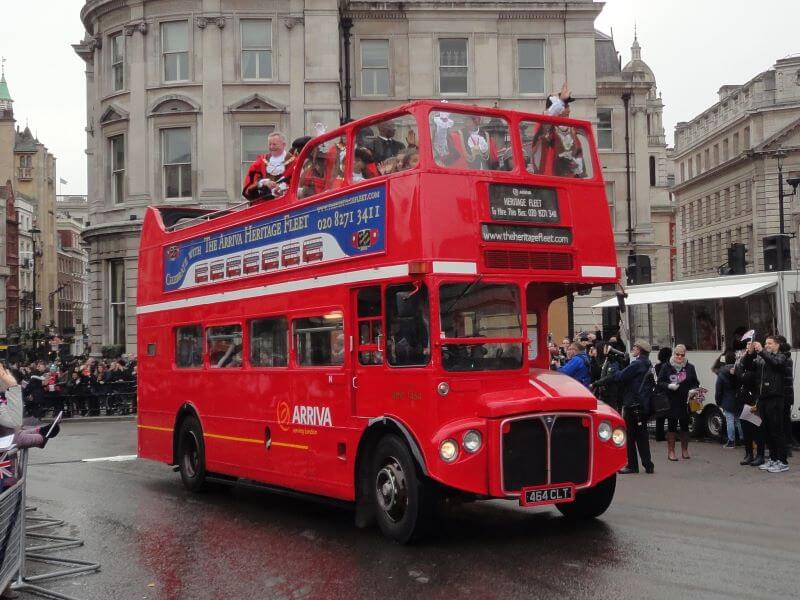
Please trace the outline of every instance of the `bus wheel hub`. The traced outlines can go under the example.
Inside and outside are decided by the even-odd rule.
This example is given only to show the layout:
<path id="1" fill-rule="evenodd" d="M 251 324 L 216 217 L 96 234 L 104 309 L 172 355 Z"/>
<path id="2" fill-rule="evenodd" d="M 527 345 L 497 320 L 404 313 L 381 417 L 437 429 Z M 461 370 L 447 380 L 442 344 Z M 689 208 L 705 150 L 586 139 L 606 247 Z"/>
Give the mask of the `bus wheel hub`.
<path id="1" fill-rule="evenodd" d="M 380 509 L 384 511 L 391 520 L 396 522 L 402 518 L 405 512 L 407 502 L 407 498 L 405 477 L 402 469 L 396 460 L 392 458 L 384 467 L 380 469 L 377 475 L 376 480 L 377 501 Z"/>

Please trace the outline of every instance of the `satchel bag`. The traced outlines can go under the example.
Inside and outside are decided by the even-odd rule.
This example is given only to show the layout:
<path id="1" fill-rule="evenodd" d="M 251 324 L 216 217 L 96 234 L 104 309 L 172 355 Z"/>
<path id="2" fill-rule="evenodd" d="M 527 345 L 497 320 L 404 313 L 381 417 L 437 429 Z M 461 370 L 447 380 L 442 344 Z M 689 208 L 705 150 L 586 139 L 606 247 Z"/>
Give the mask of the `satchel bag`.
<path id="1" fill-rule="evenodd" d="M 651 402 L 653 414 L 657 419 L 667 417 L 671 410 L 671 406 L 666 391 L 657 386 L 657 383 L 654 371 L 651 372 L 654 380 L 654 384 L 651 398 Z"/>

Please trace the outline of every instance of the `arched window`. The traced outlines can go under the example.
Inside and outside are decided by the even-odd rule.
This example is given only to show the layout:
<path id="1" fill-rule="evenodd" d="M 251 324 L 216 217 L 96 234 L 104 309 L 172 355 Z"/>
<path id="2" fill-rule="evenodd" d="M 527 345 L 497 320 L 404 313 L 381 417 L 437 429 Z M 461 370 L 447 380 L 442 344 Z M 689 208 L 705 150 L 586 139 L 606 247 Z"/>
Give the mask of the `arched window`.
<path id="1" fill-rule="evenodd" d="M 650 186 L 656 186 L 656 162 L 654 156 L 649 156 L 649 168 L 650 182 Z"/>

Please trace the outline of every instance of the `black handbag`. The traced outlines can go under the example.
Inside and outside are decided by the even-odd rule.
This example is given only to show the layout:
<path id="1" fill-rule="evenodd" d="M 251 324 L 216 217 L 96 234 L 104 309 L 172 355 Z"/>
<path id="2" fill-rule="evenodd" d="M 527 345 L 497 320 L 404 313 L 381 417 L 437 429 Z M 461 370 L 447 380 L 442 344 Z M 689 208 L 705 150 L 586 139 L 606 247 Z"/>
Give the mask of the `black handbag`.
<path id="1" fill-rule="evenodd" d="M 668 415 L 670 411 L 670 404 L 666 392 L 657 386 L 657 380 L 655 371 L 652 367 L 644 377 L 640 386 L 639 393 L 646 415 L 658 418 L 662 418 Z"/>

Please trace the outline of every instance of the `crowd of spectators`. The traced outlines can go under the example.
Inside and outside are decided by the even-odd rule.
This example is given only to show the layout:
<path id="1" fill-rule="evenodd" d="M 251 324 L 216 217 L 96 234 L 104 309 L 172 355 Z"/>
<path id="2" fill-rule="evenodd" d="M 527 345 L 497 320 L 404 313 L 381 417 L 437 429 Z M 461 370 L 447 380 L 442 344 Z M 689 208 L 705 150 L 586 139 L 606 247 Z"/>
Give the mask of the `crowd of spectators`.
<path id="1" fill-rule="evenodd" d="M 76 416 L 95 416 L 136 412 L 136 395 L 137 367 L 136 360 L 129 357 L 117 359 L 106 359 L 70 357 L 64 359 L 38 360 L 24 363 L 11 361 L 8 368 L 22 387 L 25 415 L 40 419 L 51 413 L 53 417 L 63 410 L 65 418 Z"/>

